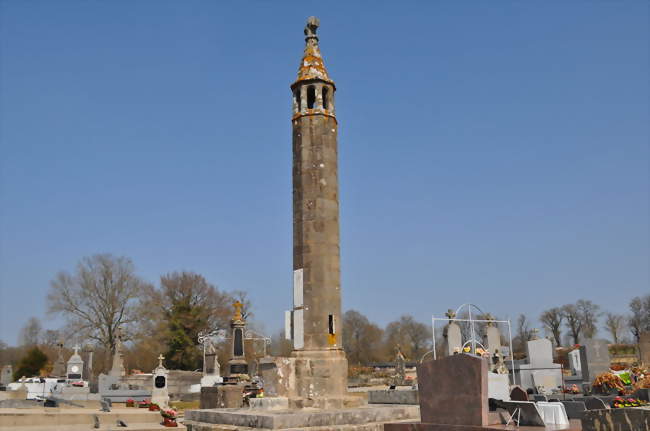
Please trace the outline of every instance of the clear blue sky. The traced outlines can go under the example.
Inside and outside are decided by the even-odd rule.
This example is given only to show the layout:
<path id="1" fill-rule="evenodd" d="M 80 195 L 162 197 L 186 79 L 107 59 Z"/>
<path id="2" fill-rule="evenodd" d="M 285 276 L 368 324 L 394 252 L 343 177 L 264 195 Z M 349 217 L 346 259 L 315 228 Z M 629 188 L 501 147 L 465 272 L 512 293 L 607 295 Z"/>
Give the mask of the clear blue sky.
<path id="1" fill-rule="evenodd" d="M 279 329 L 291 300 L 291 163 L 290 84 L 295 78 L 304 43 L 302 31 L 307 16 L 319 16 L 321 45 L 327 68 L 337 84 L 341 202 L 343 307 L 359 310 L 381 326 L 407 312 L 423 321 L 468 301 L 503 317 L 526 313 L 534 320 L 544 308 L 587 297 L 610 311 L 624 312 L 631 297 L 650 292 L 648 1 L 348 2 L 87 1 L 2 1 L 0 5 L 1 212 L 0 225 L 0 339 L 13 344 L 27 317 L 44 313 L 49 282 L 58 270 L 72 270 L 81 257 L 104 251 L 132 258 L 141 277 L 156 283 L 161 273 L 177 270 L 197 271 L 224 290 L 249 290 L 258 319 L 270 333 Z"/>

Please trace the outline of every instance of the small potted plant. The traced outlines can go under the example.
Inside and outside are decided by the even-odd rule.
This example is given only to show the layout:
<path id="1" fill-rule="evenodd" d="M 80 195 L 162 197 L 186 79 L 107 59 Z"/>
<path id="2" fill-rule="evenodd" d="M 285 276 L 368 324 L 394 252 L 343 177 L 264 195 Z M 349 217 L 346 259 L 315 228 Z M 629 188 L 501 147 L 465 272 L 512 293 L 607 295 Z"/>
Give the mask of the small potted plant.
<path id="1" fill-rule="evenodd" d="M 171 409 L 162 409 L 161 408 L 160 413 L 163 418 L 163 426 L 168 427 L 176 427 L 178 426 L 177 421 L 178 414 L 175 410 Z"/>
<path id="2" fill-rule="evenodd" d="M 148 400 L 143 400 L 138 403 L 138 407 L 141 408 L 148 408 L 150 404 L 150 401 Z"/>
<path id="3" fill-rule="evenodd" d="M 126 402 L 126 407 L 135 407 L 135 400 L 134 400 L 131 398 L 129 398 Z"/>
<path id="4" fill-rule="evenodd" d="M 160 406 L 158 404 L 151 402 L 148 407 L 149 411 L 158 411 L 160 410 Z"/>

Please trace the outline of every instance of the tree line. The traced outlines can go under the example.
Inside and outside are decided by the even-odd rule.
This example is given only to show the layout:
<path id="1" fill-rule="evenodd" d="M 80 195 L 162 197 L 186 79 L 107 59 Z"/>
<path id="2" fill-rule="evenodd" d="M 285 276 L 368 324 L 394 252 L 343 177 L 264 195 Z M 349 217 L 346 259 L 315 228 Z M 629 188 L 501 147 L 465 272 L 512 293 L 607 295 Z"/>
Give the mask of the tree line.
<path id="1" fill-rule="evenodd" d="M 193 370 L 202 367 L 202 352 L 197 346 L 198 332 L 228 327 L 235 300 L 243 304 L 242 314 L 247 318 L 252 318 L 252 303 L 245 291 L 224 292 L 207 281 L 202 275 L 186 271 L 168 273 L 161 276 L 157 287 L 137 276 L 132 259 L 99 253 L 82 259 L 73 271 L 61 271 L 52 279 L 47 297 L 48 313 L 51 317 L 63 317 L 66 326 L 58 330 L 44 330 L 39 319 L 32 317 L 20 331 L 18 349 L 0 344 L 0 359 L 5 363 L 16 363 L 16 357 L 37 346 L 54 362 L 58 354 L 57 345 L 61 340 L 65 340 L 67 359 L 74 344 L 91 345 L 95 354 L 93 367 L 96 372 L 105 371 L 110 365 L 112 355 L 115 351 L 118 334 L 126 345 L 126 359 L 130 366 L 148 371 L 155 366 L 158 353 L 164 353 L 167 366 L 174 369 Z"/>
<path id="2" fill-rule="evenodd" d="M 540 314 L 539 319 L 546 333 L 551 339 L 556 347 L 579 344 L 586 339 L 593 338 L 597 335 L 601 323 L 606 332 L 609 339 L 613 344 L 638 344 L 641 332 L 650 332 L 650 294 L 636 297 L 629 302 L 629 314 L 620 314 L 603 311 L 600 306 L 589 300 L 581 299 L 573 303 L 547 309 Z M 520 351 L 524 351 L 524 343 L 534 337 L 531 323 L 525 315 L 521 314 L 517 318 L 515 343 Z"/>

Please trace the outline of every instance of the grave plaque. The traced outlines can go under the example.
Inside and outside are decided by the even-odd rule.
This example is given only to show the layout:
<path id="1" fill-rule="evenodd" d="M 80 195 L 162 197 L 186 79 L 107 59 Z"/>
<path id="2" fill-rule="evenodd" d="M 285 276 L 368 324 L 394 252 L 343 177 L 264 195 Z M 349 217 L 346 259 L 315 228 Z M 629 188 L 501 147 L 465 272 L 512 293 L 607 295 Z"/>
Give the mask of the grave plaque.
<path id="1" fill-rule="evenodd" d="M 440 359 L 428 361 L 417 365 L 420 410 L 422 422 L 440 424 L 486 426 L 488 422 L 488 405 L 487 360 L 466 354 L 458 354 Z"/>
<path id="2" fill-rule="evenodd" d="M 588 366 L 588 379 L 583 378 L 583 380 L 593 381 L 598 375 L 610 371 L 610 358 L 608 344 L 606 340 L 598 339 L 589 339 L 584 342 L 586 353 L 586 358 Z"/>
<path id="3" fill-rule="evenodd" d="M 527 401 L 529 400 L 528 395 L 521 387 L 517 386 L 513 387 L 510 393 L 510 399 L 514 401 Z"/>

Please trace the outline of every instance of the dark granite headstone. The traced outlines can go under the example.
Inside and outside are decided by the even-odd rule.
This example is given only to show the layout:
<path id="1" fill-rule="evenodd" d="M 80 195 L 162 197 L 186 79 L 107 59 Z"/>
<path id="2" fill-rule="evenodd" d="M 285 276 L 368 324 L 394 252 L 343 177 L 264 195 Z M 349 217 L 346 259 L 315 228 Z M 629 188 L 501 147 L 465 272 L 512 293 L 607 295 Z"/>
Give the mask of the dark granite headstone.
<path id="1" fill-rule="evenodd" d="M 586 409 L 585 401 L 561 401 L 565 408 L 567 415 L 568 419 L 580 419 L 583 413 Z"/>
<path id="2" fill-rule="evenodd" d="M 429 361 L 417 365 L 418 384 L 421 419 L 423 423 L 477 426 L 486 426 L 488 422 L 487 371 L 488 365 L 484 359 L 464 354 L 460 354 Z"/>
<path id="3" fill-rule="evenodd" d="M 518 425 L 523 426 L 545 426 L 544 421 L 539 412 L 534 402 L 530 401 L 510 401 L 508 402 L 504 402 L 509 414 L 515 418 L 518 418 L 519 421 Z"/>
<path id="4" fill-rule="evenodd" d="M 637 389 L 631 397 L 636 398 L 647 401 L 650 401 L 650 389 Z"/>
<path id="5" fill-rule="evenodd" d="M 585 400 L 585 406 L 587 410 L 598 410 L 605 409 L 609 408 L 601 398 L 595 397 L 591 396 L 593 397 L 586 397 Z"/>
<path id="6" fill-rule="evenodd" d="M 581 419 L 581 423 L 582 431 L 646 431 L 650 430 L 650 410 L 642 408 L 617 408 L 617 409 L 585 411 Z"/>
<path id="7" fill-rule="evenodd" d="M 532 395 L 532 400 L 536 402 L 540 401 L 544 401 L 545 402 L 549 401 L 546 395 L 537 394 L 533 394 L 535 395 Z"/>
<path id="8" fill-rule="evenodd" d="M 518 386 L 514 386 L 511 391 L 510 396 L 511 400 L 514 401 L 529 401 L 529 398 L 527 393 L 522 388 Z"/>

